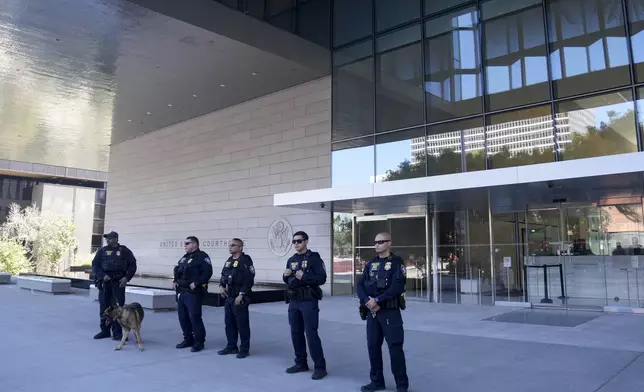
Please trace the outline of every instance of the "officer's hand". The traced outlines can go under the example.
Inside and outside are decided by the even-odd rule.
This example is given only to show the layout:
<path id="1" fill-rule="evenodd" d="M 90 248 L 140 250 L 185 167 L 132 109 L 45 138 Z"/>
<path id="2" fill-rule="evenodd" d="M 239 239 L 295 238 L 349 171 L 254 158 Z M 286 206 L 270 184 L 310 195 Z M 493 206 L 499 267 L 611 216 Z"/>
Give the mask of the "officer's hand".
<path id="1" fill-rule="evenodd" d="M 220 287 L 220 296 L 225 298 L 226 296 L 227 298 L 227 291 L 224 287 Z"/>
<path id="2" fill-rule="evenodd" d="M 303 272 L 304 271 L 300 270 L 296 272 L 296 275 L 295 275 L 298 280 L 301 280 L 303 276 Z"/>
<path id="3" fill-rule="evenodd" d="M 127 283 L 127 279 L 128 278 L 124 277 L 120 279 L 119 283 L 119 287 L 123 288 L 124 287 L 125 287 Z"/>
<path id="4" fill-rule="evenodd" d="M 235 300 L 235 305 L 240 305 L 242 301 L 243 297 L 242 295 L 238 295 Z"/>
<path id="5" fill-rule="evenodd" d="M 105 275 L 103 279 L 103 281 L 107 282 L 111 280 L 111 278 L 107 275 Z"/>
<path id="6" fill-rule="evenodd" d="M 374 309 L 374 308 L 379 305 L 376 303 L 375 299 L 370 297 L 369 301 L 366 304 L 366 306 L 370 309 Z"/>
<path id="7" fill-rule="evenodd" d="M 178 283 L 174 282 L 172 284 L 172 290 L 176 290 L 177 286 L 177 284 Z"/>
<path id="8" fill-rule="evenodd" d="M 377 305 L 372 309 L 376 312 L 378 312 L 380 309 L 379 305 Z"/>
<path id="9" fill-rule="evenodd" d="M 290 269 L 286 269 L 283 275 L 286 277 L 290 276 L 292 274 L 292 270 Z"/>
<path id="10" fill-rule="evenodd" d="M 190 284 L 190 288 L 193 290 L 195 290 L 196 287 L 194 282 Z"/>

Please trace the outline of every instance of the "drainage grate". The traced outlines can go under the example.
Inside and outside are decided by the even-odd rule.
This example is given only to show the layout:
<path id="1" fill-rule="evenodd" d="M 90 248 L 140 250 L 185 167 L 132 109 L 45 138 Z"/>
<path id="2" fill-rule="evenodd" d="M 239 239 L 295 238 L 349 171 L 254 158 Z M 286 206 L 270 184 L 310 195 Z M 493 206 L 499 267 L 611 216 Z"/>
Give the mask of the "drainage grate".
<path id="1" fill-rule="evenodd" d="M 489 321 L 526 324 L 552 326 L 565 327 L 575 327 L 599 317 L 602 314 L 595 312 L 568 311 L 558 310 L 536 310 L 525 309 L 503 314 L 482 320 Z"/>

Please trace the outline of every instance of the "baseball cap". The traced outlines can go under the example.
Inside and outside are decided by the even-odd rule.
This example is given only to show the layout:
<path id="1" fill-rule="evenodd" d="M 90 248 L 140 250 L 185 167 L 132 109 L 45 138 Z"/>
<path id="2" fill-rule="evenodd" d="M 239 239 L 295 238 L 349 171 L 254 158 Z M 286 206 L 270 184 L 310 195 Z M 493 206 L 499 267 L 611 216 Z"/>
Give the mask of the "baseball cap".
<path id="1" fill-rule="evenodd" d="M 118 233 L 114 232 L 116 231 L 112 231 L 108 233 L 103 235 L 103 237 L 107 239 L 112 238 L 118 238 Z"/>

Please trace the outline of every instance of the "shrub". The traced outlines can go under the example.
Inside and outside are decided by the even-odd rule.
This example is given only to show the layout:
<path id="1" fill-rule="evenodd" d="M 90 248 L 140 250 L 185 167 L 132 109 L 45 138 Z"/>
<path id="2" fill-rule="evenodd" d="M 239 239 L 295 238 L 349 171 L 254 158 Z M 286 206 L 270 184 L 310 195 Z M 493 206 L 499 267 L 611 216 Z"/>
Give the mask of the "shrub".
<path id="1" fill-rule="evenodd" d="M 4 272 L 16 275 L 22 272 L 29 272 L 30 268 L 30 264 L 27 257 L 27 253 L 23 245 L 15 240 L 6 238 L 0 238 L 0 272 Z"/>

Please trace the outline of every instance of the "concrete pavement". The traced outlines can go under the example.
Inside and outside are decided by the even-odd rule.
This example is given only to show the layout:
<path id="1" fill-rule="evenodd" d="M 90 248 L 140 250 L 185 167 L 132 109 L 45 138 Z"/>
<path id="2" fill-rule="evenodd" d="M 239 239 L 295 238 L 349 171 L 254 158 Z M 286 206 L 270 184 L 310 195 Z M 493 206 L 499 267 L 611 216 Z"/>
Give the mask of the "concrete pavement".
<path id="1" fill-rule="evenodd" d="M 192 392 L 211 391 L 356 391 L 369 379 L 364 324 L 358 317 L 356 299 L 339 297 L 327 298 L 321 302 L 320 332 L 330 375 L 322 381 L 312 381 L 309 374 L 286 375 L 283 370 L 294 362 L 285 304 L 264 304 L 251 306 L 251 356 L 243 360 L 217 356 L 216 351 L 224 346 L 223 308 L 204 307 L 204 315 L 207 331 L 206 350 L 196 354 L 173 348 L 182 339 L 176 313 L 146 313 L 142 334 L 147 351 L 137 352 L 133 340 L 120 352 L 112 351 L 117 342 L 109 340 L 93 341 L 92 337 L 98 330 L 98 304 L 89 299 L 87 291 L 78 290 L 72 295 L 56 296 L 25 291 L 11 285 L 0 287 L 0 332 L 2 339 L 0 370 L 0 392 L 75 391 L 91 392 L 136 390 L 150 392 L 188 390 Z M 406 332 L 405 348 L 412 391 L 460 392 L 469 390 L 497 392 L 511 391 L 542 392 L 562 391 L 589 392 L 644 391 L 644 316 L 633 315 L 573 313 L 586 317 L 588 321 L 574 327 L 553 326 L 489 321 L 489 319 L 513 311 L 505 308 L 411 303 L 404 313 Z M 546 318 L 555 325 L 567 312 L 547 311 Z M 395 389 L 387 363 L 385 370 L 389 390 Z M 386 343 L 383 348 L 386 364 L 388 360 Z"/>

